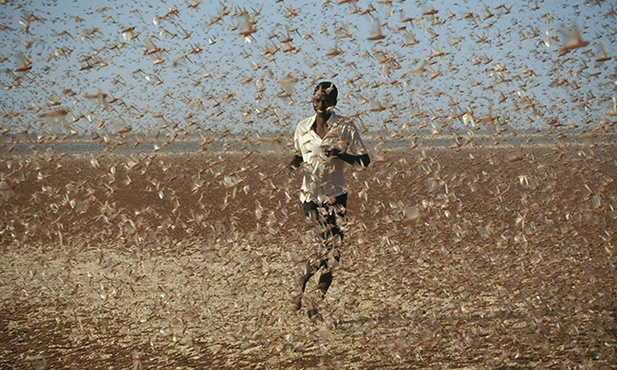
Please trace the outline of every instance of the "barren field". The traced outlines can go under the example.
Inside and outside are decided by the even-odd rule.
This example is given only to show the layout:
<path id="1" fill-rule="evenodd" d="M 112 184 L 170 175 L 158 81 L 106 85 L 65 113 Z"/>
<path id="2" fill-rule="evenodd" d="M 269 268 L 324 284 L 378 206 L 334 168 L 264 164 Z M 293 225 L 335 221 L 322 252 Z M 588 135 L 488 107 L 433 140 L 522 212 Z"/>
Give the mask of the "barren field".
<path id="1" fill-rule="evenodd" d="M 349 216 L 341 261 L 326 300 L 317 302 L 309 293 L 304 304 L 317 306 L 324 320 L 313 321 L 292 310 L 293 281 L 311 252 L 297 194 L 301 177 L 284 169 L 290 155 L 286 150 L 73 154 L 46 152 L 29 155 L 0 155 L 0 173 L 13 190 L 4 190 L 0 213 L 0 369 L 144 369 L 148 368 L 275 369 L 400 369 L 421 368 L 480 369 L 573 368 L 612 369 L 617 362 L 616 286 L 617 152 L 614 142 L 591 145 L 543 145 L 446 148 L 384 149 L 374 152 L 368 170 L 349 169 Z"/>

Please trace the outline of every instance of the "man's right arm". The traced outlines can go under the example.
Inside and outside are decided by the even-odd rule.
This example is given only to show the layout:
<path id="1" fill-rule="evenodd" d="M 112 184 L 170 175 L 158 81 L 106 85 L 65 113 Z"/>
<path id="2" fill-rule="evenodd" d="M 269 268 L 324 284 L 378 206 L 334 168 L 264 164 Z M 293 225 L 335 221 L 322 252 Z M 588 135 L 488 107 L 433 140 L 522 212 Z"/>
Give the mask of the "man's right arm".
<path id="1" fill-rule="evenodd" d="M 296 155 L 294 155 L 288 166 L 288 167 L 290 170 L 294 170 L 298 168 L 301 164 L 303 161 L 303 160 L 302 156 Z"/>

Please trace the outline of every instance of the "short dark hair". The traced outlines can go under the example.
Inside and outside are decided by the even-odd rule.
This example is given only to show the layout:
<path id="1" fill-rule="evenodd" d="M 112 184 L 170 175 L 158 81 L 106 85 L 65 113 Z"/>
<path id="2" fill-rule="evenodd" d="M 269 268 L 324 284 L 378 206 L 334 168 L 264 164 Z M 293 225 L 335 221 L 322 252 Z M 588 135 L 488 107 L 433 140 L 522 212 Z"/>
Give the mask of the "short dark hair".
<path id="1" fill-rule="evenodd" d="M 319 92 L 323 92 L 326 96 L 329 102 L 333 105 L 335 105 L 337 101 L 338 91 L 336 87 L 332 82 L 328 81 L 321 81 L 316 87 L 314 93 L 314 95 L 318 93 Z"/>

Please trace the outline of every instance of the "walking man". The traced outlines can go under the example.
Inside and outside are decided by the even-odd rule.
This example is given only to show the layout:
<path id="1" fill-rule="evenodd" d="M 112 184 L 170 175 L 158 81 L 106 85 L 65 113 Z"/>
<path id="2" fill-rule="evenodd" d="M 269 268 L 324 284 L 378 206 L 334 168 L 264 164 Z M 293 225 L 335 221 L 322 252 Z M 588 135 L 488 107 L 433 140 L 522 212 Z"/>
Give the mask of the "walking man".
<path id="1" fill-rule="evenodd" d="M 370 159 L 356 126 L 352 121 L 336 114 L 333 110 L 337 103 L 338 92 L 336 86 L 327 80 L 316 85 L 312 100 L 312 104 L 315 114 L 299 122 L 294 135 L 295 153 L 288 167 L 293 170 L 304 166 L 304 173 L 300 196 L 305 216 L 310 220 L 318 240 L 319 250 L 315 257 L 309 259 L 298 281 L 297 294 L 293 299 L 296 310 L 302 309 L 302 299 L 308 280 L 322 268 L 317 289 L 323 299 L 331 284 L 333 276 L 332 271 L 333 263 L 338 262 L 340 258 L 339 246 L 344 238 L 341 228 L 341 220 L 346 216 L 347 192 L 344 170 L 345 163 L 365 167 L 369 165 Z M 314 307 L 307 312 L 311 319 L 319 313 Z"/>

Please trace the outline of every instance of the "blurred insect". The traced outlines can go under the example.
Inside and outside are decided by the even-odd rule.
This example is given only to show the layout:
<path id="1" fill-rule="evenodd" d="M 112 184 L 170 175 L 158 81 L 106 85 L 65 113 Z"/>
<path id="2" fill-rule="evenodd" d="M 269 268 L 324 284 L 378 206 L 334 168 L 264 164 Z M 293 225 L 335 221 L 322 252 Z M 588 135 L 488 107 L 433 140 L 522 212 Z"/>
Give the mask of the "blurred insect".
<path id="1" fill-rule="evenodd" d="M 290 74 L 289 74 L 283 79 L 276 82 L 281 85 L 282 88 L 285 92 L 286 93 L 290 95 L 293 94 L 295 85 L 299 80 L 295 77 Z"/>
<path id="2" fill-rule="evenodd" d="M 372 41 L 379 41 L 385 39 L 385 35 L 384 35 L 382 30 L 383 26 L 379 21 L 378 19 L 375 19 L 375 23 L 372 30 L 371 34 L 367 37 L 367 40 Z"/>
<path id="3" fill-rule="evenodd" d="M 48 125 L 53 133 L 59 134 L 60 133 L 65 133 L 67 131 L 73 134 L 78 132 L 68 123 L 67 116 L 71 111 L 67 109 L 61 108 L 52 111 L 40 114 L 39 117 L 45 118 Z"/>
<path id="4" fill-rule="evenodd" d="M 573 50 L 585 47 L 590 43 L 586 41 L 584 41 L 578 26 L 575 25 L 572 29 L 563 31 L 561 32 L 563 36 L 562 42 L 564 46 L 560 50 L 560 55 L 563 55 Z"/>
<path id="5" fill-rule="evenodd" d="M 135 349 L 134 349 L 132 353 L 132 358 L 133 370 L 142 370 L 143 368 L 142 358 L 142 354 L 139 350 Z"/>
<path id="6" fill-rule="evenodd" d="M 130 27 L 121 31 L 122 37 L 123 37 L 125 41 L 129 42 L 133 40 L 134 39 L 138 39 L 138 36 L 135 31 L 135 27 Z"/>
<path id="7" fill-rule="evenodd" d="M 84 98 L 88 99 L 97 100 L 97 101 L 101 107 L 107 110 L 111 109 L 110 108 L 109 103 L 107 100 L 108 95 L 104 93 L 96 93 L 94 94 L 88 94 L 84 95 Z"/>
<path id="8" fill-rule="evenodd" d="M 260 12 L 255 10 L 251 15 L 246 9 L 242 9 L 236 14 L 239 18 L 237 28 L 240 35 L 243 36 L 246 43 L 250 43 L 252 35 L 257 31 L 256 27 L 257 21 L 257 17 Z"/>
<path id="9" fill-rule="evenodd" d="M 32 63 L 31 61 L 25 54 L 21 53 L 20 55 L 20 59 L 21 65 L 13 71 L 20 73 L 25 73 L 31 70 L 32 68 Z"/>
<path id="10" fill-rule="evenodd" d="M 617 117 L 617 98 L 615 97 L 612 98 L 613 101 L 612 108 L 610 111 L 604 112 L 604 115 L 612 117 Z"/>
<path id="11" fill-rule="evenodd" d="M 15 189 L 14 185 L 10 182 L 6 180 L 2 179 L 1 181 L 0 179 L 0 198 L 1 196 L 3 202 L 9 202 L 15 195 Z"/>
<path id="12" fill-rule="evenodd" d="M 153 65 L 162 64 L 165 60 L 163 54 L 166 50 L 157 46 L 152 40 L 157 38 L 154 36 L 149 36 L 144 42 L 143 51 L 143 55 L 149 55 L 154 58 Z"/>
<path id="13" fill-rule="evenodd" d="M 605 43 L 600 43 L 599 46 L 599 56 L 594 60 L 599 63 L 603 63 L 612 59 L 613 58 L 609 55 L 605 45 L 603 44 Z"/>

